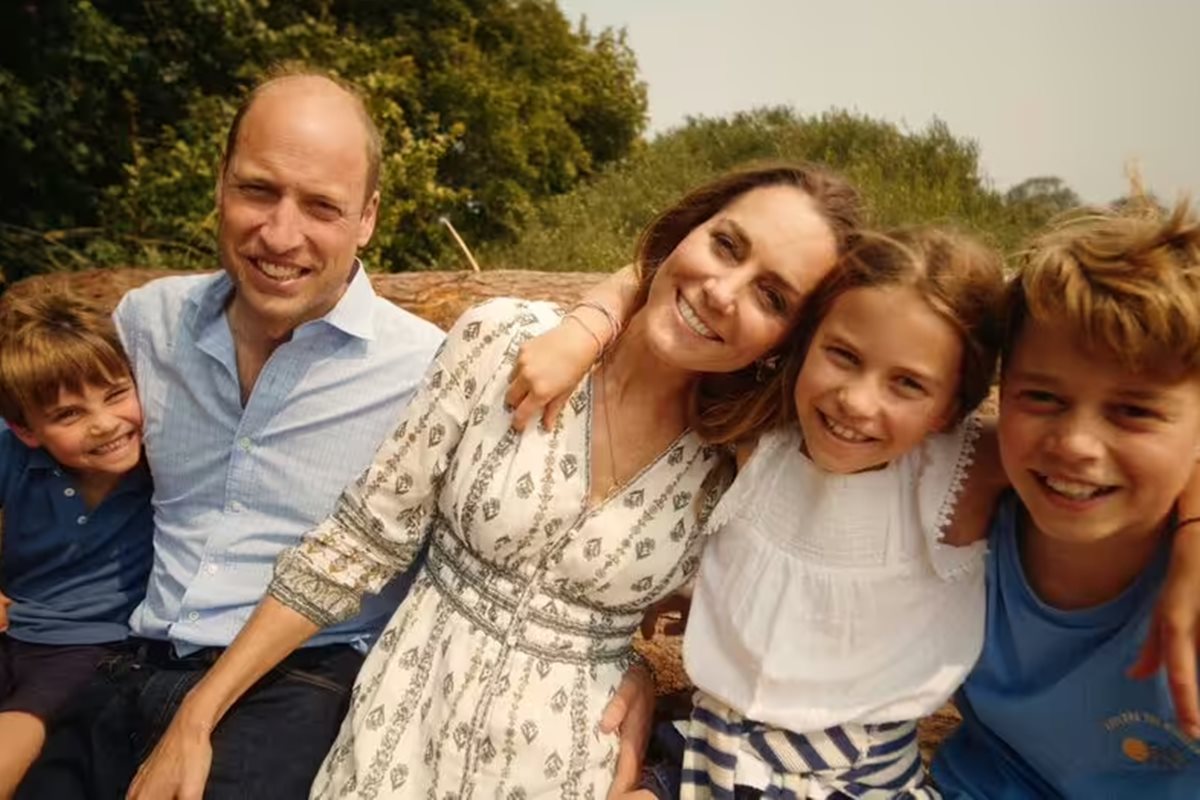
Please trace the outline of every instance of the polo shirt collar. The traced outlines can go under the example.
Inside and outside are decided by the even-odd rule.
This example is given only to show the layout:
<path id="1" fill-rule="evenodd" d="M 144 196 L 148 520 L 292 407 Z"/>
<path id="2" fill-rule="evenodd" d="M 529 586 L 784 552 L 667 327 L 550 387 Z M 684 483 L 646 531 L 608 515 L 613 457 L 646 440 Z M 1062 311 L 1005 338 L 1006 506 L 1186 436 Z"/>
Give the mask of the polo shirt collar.
<path id="1" fill-rule="evenodd" d="M 120 483 L 110 496 L 131 491 L 147 491 L 151 484 L 151 476 L 144 456 L 133 469 L 123 477 Z M 26 471 L 32 470 L 52 471 L 58 474 L 67 473 L 59 464 L 42 446 L 31 450 L 30 454 L 25 466 Z"/>
<path id="2" fill-rule="evenodd" d="M 30 450 L 30 454 L 25 466 L 26 470 L 40 469 L 41 470 L 57 470 L 61 468 L 58 463 L 43 447 L 38 447 Z"/>

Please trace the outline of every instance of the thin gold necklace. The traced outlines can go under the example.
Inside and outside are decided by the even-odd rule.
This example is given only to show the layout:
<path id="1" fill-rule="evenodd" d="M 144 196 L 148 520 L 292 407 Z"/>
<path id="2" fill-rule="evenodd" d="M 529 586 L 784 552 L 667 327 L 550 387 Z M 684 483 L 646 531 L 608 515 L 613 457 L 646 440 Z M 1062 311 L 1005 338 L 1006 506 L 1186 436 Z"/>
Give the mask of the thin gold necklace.
<path id="1" fill-rule="evenodd" d="M 610 498 L 619 488 L 619 483 L 615 455 L 615 448 L 613 442 L 613 431 L 609 409 L 610 404 L 607 392 L 606 376 L 608 364 L 607 353 L 601 356 L 600 371 L 600 382 L 606 438 L 609 454 L 611 485 L 604 495 L 604 500 Z"/>

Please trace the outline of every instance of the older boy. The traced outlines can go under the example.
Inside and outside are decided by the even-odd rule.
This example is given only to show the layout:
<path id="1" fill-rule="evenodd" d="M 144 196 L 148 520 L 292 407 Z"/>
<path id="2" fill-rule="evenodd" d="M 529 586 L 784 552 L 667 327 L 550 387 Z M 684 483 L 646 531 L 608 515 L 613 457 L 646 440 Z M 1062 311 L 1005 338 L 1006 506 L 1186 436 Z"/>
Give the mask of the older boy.
<path id="1" fill-rule="evenodd" d="M 107 315 L 62 294 L 46 294 L 26 299 L 8 297 L 0 320 L 0 413 L 8 423 L 0 433 L 0 497 L 6 517 L 0 569 L 0 737 L 0 797 L 9 797 L 43 745 L 46 727 L 69 697 L 90 678 L 98 662 L 111 652 L 107 645 L 126 639 L 128 615 L 143 596 L 151 559 L 152 524 L 149 477 L 141 461 L 141 408 L 115 328 Z"/>
<path id="2" fill-rule="evenodd" d="M 1144 201 L 1118 211 L 1075 219 L 1040 238 L 1025 259 L 1011 290 L 1010 323 L 1003 363 L 999 443 L 1004 468 L 1017 494 L 1005 496 L 991 520 L 987 635 L 984 652 L 957 698 L 965 722 L 937 755 L 933 774 L 945 796 L 958 798 L 1101 797 L 1176 798 L 1200 796 L 1200 746 L 1176 726 L 1166 678 L 1137 682 L 1126 677 L 1146 636 L 1177 526 L 1172 507 L 1200 457 L 1200 223 L 1182 203 L 1168 218 Z"/>

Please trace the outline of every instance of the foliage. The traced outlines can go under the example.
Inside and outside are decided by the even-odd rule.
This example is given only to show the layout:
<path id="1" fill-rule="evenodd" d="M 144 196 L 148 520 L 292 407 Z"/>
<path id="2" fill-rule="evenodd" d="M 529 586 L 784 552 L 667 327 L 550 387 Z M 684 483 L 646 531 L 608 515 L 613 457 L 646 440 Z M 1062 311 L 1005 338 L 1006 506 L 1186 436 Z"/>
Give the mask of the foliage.
<path id="1" fill-rule="evenodd" d="M 472 242 L 512 235 L 540 198 L 572 188 L 578 181 L 629 153 L 644 127 L 646 98 L 623 34 L 572 27 L 553 0 L 125 0 L 31 0 L 0 6 L 0 161 L 7 179 L 0 187 L 0 266 L 10 279 L 41 269 L 124 263 L 213 266 L 212 188 L 223 135 L 240 97 L 274 62 L 299 60 L 351 80 L 362 87 L 385 140 L 384 205 L 369 259 L 396 270 L 432 265 L 451 252 L 438 218 L 447 214 Z"/>
<path id="2" fill-rule="evenodd" d="M 882 226 L 929 221 L 951 222 L 982 234 L 1001 248 L 1012 249 L 1034 228 L 1044 223 L 1070 191 L 1056 179 L 1035 179 L 1051 183 L 1029 185 L 1026 192 L 1006 197 L 993 190 L 981 175 L 976 143 L 956 137 L 938 120 L 923 130 L 909 133 L 892 124 L 839 110 L 805 118 L 786 108 L 768 108 L 717 119 L 698 117 L 664 134 L 626 160 L 571 193 L 546 200 L 539 214 L 509 242 L 486 247 L 482 256 L 489 263 L 540 269 L 609 269 L 630 259 L 637 233 L 652 217 L 691 187 L 730 168 L 755 160 L 810 160 L 825 163 L 851 178 L 865 194 L 873 224 Z"/>

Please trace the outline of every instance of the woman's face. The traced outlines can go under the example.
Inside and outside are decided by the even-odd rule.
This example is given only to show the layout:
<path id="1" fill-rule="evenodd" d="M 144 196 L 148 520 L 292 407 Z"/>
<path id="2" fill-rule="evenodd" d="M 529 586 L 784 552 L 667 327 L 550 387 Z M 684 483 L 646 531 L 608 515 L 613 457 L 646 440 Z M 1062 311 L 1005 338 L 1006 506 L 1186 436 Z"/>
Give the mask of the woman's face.
<path id="1" fill-rule="evenodd" d="M 796 322 L 805 298 L 836 263 L 836 240 L 830 226 L 809 195 L 792 185 L 777 185 L 753 189 L 741 195 L 690 232 L 663 261 L 652 282 L 644 313 L 649 348 L 665 363 L 693 372 L 731 372 L 745 367 L 777 346 Z"/>

